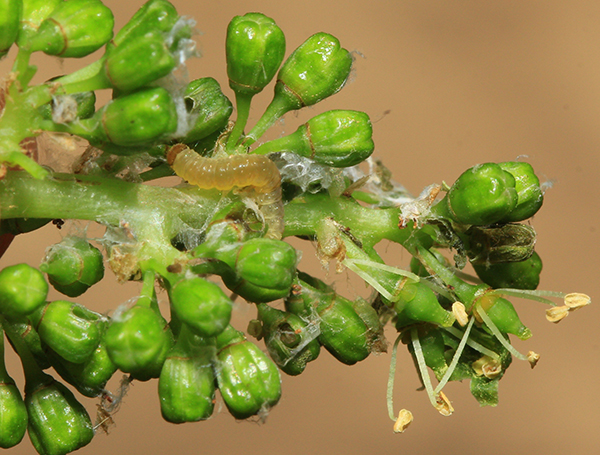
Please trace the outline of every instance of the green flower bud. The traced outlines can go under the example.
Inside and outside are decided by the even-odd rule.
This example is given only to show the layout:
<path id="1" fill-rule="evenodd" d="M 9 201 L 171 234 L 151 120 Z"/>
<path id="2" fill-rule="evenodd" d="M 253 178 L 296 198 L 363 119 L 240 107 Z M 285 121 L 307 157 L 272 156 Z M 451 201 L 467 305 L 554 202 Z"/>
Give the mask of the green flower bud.
<path id="1" fill-rule="evenodd" d="M 49 281 L 58 291 L 70 297 L 76 297 L 84 293 L 87 289 L 101 280 L 104 275 L 103 254 L 83 238 L 72 236 L 64 238 L 61 242 L 52 246 L 46 251 L 46 255 L 40 266 L 40 271 L 47 273 Z"/>
<path id="2" fill-rule="evenodd" d="M 493 264 L 473 264 L 474 269 L 481 280 L 493 288 L 507 288 L 529 290 L 535 290 L 539 284 L 542 262 L 540 256 L 534 251 L 532 256 L 524 261 L 499 263 Z"/>
<path id="3" fill-rule="evenodd" d="M 5 449 L 15 446 L 21 442 L 26 432 L 28 419 L 26 407 L 19 391 L 13 380 L 3 379 L 0 385 L 0 421 L 2 424 L 0 427 L 0 447 Z"/>
<path id="4" fill-rule="evenodd" d="M 137 11 L 127 23 L 115 36 L 113 40 L 114 45 L 119 46 L 125 42 L 133 42 L 141 40 L 144 36 L 151 32 L 159 31 L 165 34 L 169 33 L 179 18 L 179 16 L 174 6 L 169 2 L 165 0 L 149 0 Z"/>
<path id="5" fill-rule="evenodd" d="M 143 381 L 159 377 L 160 372 L 168 353 L 173 345 L 173 338 L 165 319 L 152 308 L 137 305 L 129 309 L 115 313 L 106 331 L 104 339 L 109 356 L 114 363 L 121 371 L 131 374 L 133 378 Z"/>
<path id="6" fill-rule="evenodd" d="M 331 110 L 316 116 L 301 126 L 292 134 L 266 143 L 257 148 L 254 153 L 263 154 L 273 152 L 289 151 L 312 159 L 321 164 L 336 167 L 346 167 L 353 166 L 363 161 L 371 155 L 374 149 L 374 144 L 372 138 L 372 127 L 368 115 L 362 112 L 346 110 Z"/>
<path id="7" fill-rule="evenodd" d="M 421 282 L 411 282 L 407 281 L 398 293 L 397 298 L 394 304 L 394 310 L 401 316 L 401 320 L 407 318 L 412 321 L 427 322 L 446 327 L 453 325 L 455 319 L 452 313 L 441 307 L 435 293 L 426 285 Z M 397 322 L 396 328 L 401 328 Z"/>
<path id="8" fill-rule="evenodd" d="M 207 137 L 216 132 L 222 131 L 226 126 L 233 110 L 232 103 L 222 92 L 218 82 L 214 79 L 206 76 L 205 78 L 197 79 L 189 83 L 185 90 L 184 99 L 187 111 L 193 120 L 193 125 L 181 142 L 188 143 L 199 141 Z"/>
<path id="9" fill-rule="evenodd" d="M 83 57 L 97 50 L 109 41 L 113 35 L 114 18 L 111 10 L 99 0 L 70 0 L 65 2 L 60 2 L 52 12 L 40 25 L 37 32 L 31 39 L 30 48 L 31 52 L 42 51 L 49 55 L 53 55 L 67 58 L 72 57 L 78 58 Z"/>
<path id="10" fill-rule="evenodd" d="M 326 348 L 336 359 L 345 364 L 352 365 L 366 358 L 370 354 L 373 341 L 371 337 L 372 332 L 367 326 L 364 321 L 355 310 L 351 301 L 337 294 L 325 283 L 301 273 L 301 290 L 290 295 L 285 301 L 286 310 L 307 319 L 318 318 L 320 331 L 318 339 L 322 346 Z M 311 286 L 306 281 L 319 287 Z"/>
<path id="11" fill-rule="evenodd" d="M 151 144 L 167 137 L 177 130 L 177 114 L 175 104 L 170 95 L 165 89 L 157 87 L 144 89 L 118 98 L 110 102 L 96 113 L 93 118 L 79 122 L 80 126 L 76 129 L 71 129 L 73 133 L 85 138 L 101 147 L 103 142 L 107 142 L 121 146 L 136 146 Z"/>
<path id="12" fill-rule="evenodd" d="M 174 423 L 191 422 L 208 419 L 213 413 L 215 401 L 215 377 L 212 366 L 216 355 L 216 349 L 213 341 L 192 335 L 184 326 L 180 333 L 176 344 L 168 356 L 161 371 L 158 388 L 162 415 L 165 420 Z"/>
<path id="13" fill-rule="evenodd" d="M 289 294 L 296 269 L 297 258 L 295 249 L 285 242 L 279 240 L 263 238 L 255 238 L 244 243 L 239 250 L 235 264 L 228 264 L 235 272 L 235 276 L 224 275 L 223 279 L 227 287 L 249 301 L 258 303 L 271 301 L 285 297 Z"/>
<path id="14" fill-rule="evenodd" d="M 258 316 L 263 325 L 262 334 L 265 340 L 265 344 L 271 357 L 281 370 L 290 375 L 297 375 L 303 372 L 308 362 L 316 359 L 320 351 L 320 346 L 315 336 L 317 327 L 302 320 L 296 315 L 273 308 L 264 303 L 257 304 Z"/>
<path id="15" fill-rule="evenodd" d="M 344 85 L 350 73 L 352 62 L 351 54 L 347 50 L 340 47 L 340 43 L 334 36 L 324 33 L 317 33 L 309 38 L 290 55 L 279 72 L 277 83 L 275 89 L 275 97 L 285 98 L 291 109 L 298 109 L 302 107 L 312 105 L 338 92 Z"/>
<path id="16" fill-rule="evenodd" d="M 245 225 L 235 220 L 224 220 L 211 224 L 207 230 L 204 242 L 194 249 L 194 256 L 199 257 L 212 257 L 224 262 L 231 268 L 235 268 L 235 262 L 242 243 L 248 239 L 248 232 Z"/>
<path id="17" fill-rule="evenodd" d="M 7 267 L 0 271 L 0 313 L 8 318 L 17 318 L 28 315 L 44 304 L 48 291 L 48 285 L 40 271 L 26 264 L 19 264 Z"/>
<path id="18" fill-rule="evenodd" d="M 110 81 L 111 86 L 124 92 L 133 91 L 169 74 L 176 66 L 177 62 L 168 47 L 164 35 L 158 31 L 152 31 L 137 39 L 116 47 L 110 45 L 107 51 L 104 64 L 106 78 Z"/>
<path id="19" fill-rule="evenodd" d="M 205 337 L 215 336 L 223 331 L 231 319 L 232 303 L 219 286 L 200 277 L 192 277 L 178 282 L 171 288 L 169 295 L 172 308 L 180 321 L 186 324 L 197 335 Z"/>
<path id="20" fill-rule="evenodd" d="M 23 2 L 22 3 L 22 12 L 20 30 L 17 39 L 17 43 L 20 48 L 28 48 L 29 42 L 36 34 L 40 25 L 62 2 L 62 0 L 28 0 Z"/>
<path id="21" fill-rule="evenodd" d="M 0 433 L 0 448 L 10 448 L 20 443 L 24 436 L 27 429 L 27 424 L 28 420 L 26 407 L 19 391 L 14 381 L 9 375 L 6 369 L 4 361 L 4 333 L 0 330 Z"/>
<path id="22" fill-rule="evenodd" d="M 529 339 L 532 335 L 531 331 L 523 325 L 512 303 L 506 299 L 490 293 L 485 293 L 474 302 L 475 305 L 479 305 L 496 326 L 502 333 L 506 333 L 513 334 L 523 340 Z"/>
<path id="23" fill-rule="evenodd" d="M 38 111 L 45 120 L 51 120 L 57 123 L 67 123 L 78 119 L 84 119 L 92 117 L 95 112 L 95 105 L 96 97 L 94 92 L 90 91 L 67 95 L 59 95 L 54 97 L 52 102 L 46 104 L 37 109 Z"/>
<path id="24" fill-rule="evenodd" d="M 227 70 L 230 86 L 234 91 L 250 95 L 258 93 L 271 81 L 282 63 L 285 53 L 285 36 L 274 20 L 260 13 L 249 13 L 243 16 L 237 16 L 232 19 L 227 29 L 226 46 Z"/>
<path id="25" fill-rule="evenodd" d="M 224 401 L 231 414 L 237 419 L 245 419 L 268 409 L 276 405 L 281 397 L 281 377 L 275 364 L 256 345 L 246 340 L 244 334 L 229 326 L 217 338 L 217 364 L 215 370 L 218 386 Z"/>
<path id="26" fill-rule="evenodd" d="M 341 48 L 338 40 L 331 35 L 324 33 L 317 33 L 309 38 L 290 55 L 280 70 L 278 76 L 273 99 L 263 115 L 249 133 L 243 143 L 248 146 L 253 143 L 279 118 L 289 111 L 315 104 L 323 99 L 336 93 L 343 87 L 350 73 L 352 62 L 351 54 L 345 49 Z"/>
<path id="27" fill-rule="evenodd" d="M 32 444 L 41 455 L 64 455 L 87 445 L 93 438 L 94 432 L 90 417 L 83 406 L 65 386 L 44 374 L 47 379 L 43 382 L 33 384 L 27 383 L 26 387 L 25 402 L 29 418 L 28 431 Z"/>
<path id="28" fill-rule="evenodd" d="M 536 240 L 536 234 L 534 230 L 531 226 L 520 224 L 508 224 L 495 227 L 481 227 L 473 226 L 465 232 L 467 254 L 472 264 L 491 264 L 507 262 L 518 262 L 528 259 L 533 253 Z"/>
<path id="29" fill-rule="evenodd" d="M 41 340 L 67 361 L 75 363 L 81 363 L 89 359 L 99 344 L 104 324 L 102 315 L 89 310 L 81 305 L 66 301 L 58 300 L 49 303 L 31 315 L 31 320 L 39 334 Z"/>
<path id="30" fill-rule="evenodd" d="M 103 341 L 101 341 L 92 354 L 87 360 L 82 363 L 74 363 L 66 360 L 49 348 L 46 353 L 50 359 L 53 367 L 64 380 L 75 387 L 81 394 L 90 397 L 96 397 L 102 394 L 107 382 L 113 375 L 116 372 L 117 368 L 111 360 L 109 356 Z"/>
<path id="31" fill-rule="evenodd" d="M 473 167 L 464 172 L 451 187 L 446 197 L 438 205 L 446 204 L 451 218 L 458 223 L 468 225 L 489 225 L 498 222 L 508 215 L 517 206 L 518 196 L 515 187 L 515 179 L 510 173 L 505 171 L 498 165 L 494 163 L 485 163 Z"/>
<path id="32" fill-rule="evenodd" d="M 516 207 L 504 218 L 499 222 L 515 222 L 524 220 L 532 217 L 541 207 L 543 203 L 543 194 L 539 180 L 530 164 L 523 162 L 505 162 L 498 164 L 502 169 L 512 174 L 515 179 L 515 186 L 518 196 L 518 201 Z"/>
<path id="33" fill-rule="evenodd" d="M 16 41 L 19 31 L 22 12 L 22 0 L 0 0 L 0 59 L 6 55 L 14 42 Z"/>
<path id="34" fill-rule="evenodd" d="M 32 326 L 28 318 L 24 317 L 5 322 L 10 326 L 11 332 L 15 333 L 15 335 L 20 337 L 25 343 L 28 349 L 34 358 L 35 361 L 41 369 L 45 369 L 50 368 L 51 364 L 46 354 L 47 346 L 43 345 L 38 333 Z"/>

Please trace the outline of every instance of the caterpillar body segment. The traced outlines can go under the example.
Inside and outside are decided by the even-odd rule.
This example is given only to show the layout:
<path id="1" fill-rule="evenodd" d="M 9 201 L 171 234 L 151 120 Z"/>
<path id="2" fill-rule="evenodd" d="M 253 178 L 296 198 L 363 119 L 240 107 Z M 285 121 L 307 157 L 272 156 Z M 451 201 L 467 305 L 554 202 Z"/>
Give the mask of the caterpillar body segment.
<path id="1" fill-rule="evenodd" d="M 191 184 L 203 189 L 216 189 L 222 191 L 228 191 L 235 188 L 244 189 L 244 194 L 253 200 L 257 205 L 264 218 L 267 229 L 266 237 L 278 239 L 282 237 L 284 225 L 283 219 L 284 215 L 281 188 L 281 177 L 276 164 L 264 155 L 233 155 L 221 158 L 210 158 L 202 156 L 183 144 L 176 144 L 168 150 L 167 161 L 177 175 Z"/>

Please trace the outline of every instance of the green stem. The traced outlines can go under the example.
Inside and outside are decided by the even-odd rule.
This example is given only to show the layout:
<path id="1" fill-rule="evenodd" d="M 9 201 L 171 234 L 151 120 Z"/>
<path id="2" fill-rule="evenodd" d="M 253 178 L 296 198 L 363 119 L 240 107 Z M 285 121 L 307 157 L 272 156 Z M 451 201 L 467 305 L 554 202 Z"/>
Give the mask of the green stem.
<path id="1" fill-rule="evenodd" d="M 416 241 L 411 241 L 406 248 L 416 257 L 430 270 L 449 287 L 469 309 L 474 300 L 479 287 L 466 283 L 456 276 L 452 271 L 438 261 L 436 257 L 427 249 L 422 246 Z"/>
<path id="2" fill-rule="evenodd" d="M 243 141 L 244 146 L 248 147 L 257 141 L 266 131 L 269 128 L 281 117 L 290 110 L 289 103 L 285 98 L 279 97 L 275 97 L 262 116 L 249 133 L 248 133 Z"/>
<path id="3" fill-rule="evenodd" d="M 17 74 L 17 77 L 22 87 L 23 88 L 27 86 L 35 74 L 36 70 L 36 66 L 30 66 L 29 64 L 31 53 L 30 51 L 19 48 L 17 55 L 13 64 L 12 72 Z"/>
<path id="4" fill-rule="evenodd" d="M 230 155 L 235 149 L 247 123 L 249 115 L 251 102 L 253 95 L 240 93 L 235 91 L 236 101 L 237 116 L 234 128 L 232 130 L 227 140 L 226 150 Z"/>
<path id="5" fill-rule="evenodd" d="M 307 194 L 288 203 L 285 207 L 285 227 L 284 236 L 314 236 L 325 218 L 331 218 L 340 224 L 350 229 L 350 232 L 362 242 L 364 248 L 370 248 L 384 239 L 400 243 L 406 242 L 414 231 L 411 225 L 403 229 L 398 228 L 399 208 L 375 209 L 361 206 L 351 198 L 342 196 L 335 199 L 324 193 L 311 195 Z"/>
<path id="6" fill-rule="evenodd" d="M 167 188 L 126 182 L 118 179 L 95 176 L 60 174 L 54 174 L 52 178 L 41 180 L 35 180 L 25 173 L 17 171 L 9 171 L 4 179 L 0 181 L 0 212 L 3 218 L 52 218 L 89 220 L 112 226 L 119 226 L 126 221 L 131 228 L 135 225 L 160 223 L 166 234 L 174 236 L 186 225 L 194 227 L 201 226 L 214 211 L 214 207 L 218 202 L 214 197 L 214 191 L 203 191 L 192 187 L 184 189 Z"/>

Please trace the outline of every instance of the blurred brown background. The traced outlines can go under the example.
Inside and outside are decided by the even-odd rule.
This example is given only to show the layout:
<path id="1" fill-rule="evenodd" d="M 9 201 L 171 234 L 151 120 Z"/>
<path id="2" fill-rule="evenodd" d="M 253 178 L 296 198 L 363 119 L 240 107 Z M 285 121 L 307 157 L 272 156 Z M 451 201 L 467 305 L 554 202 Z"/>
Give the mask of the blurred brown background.
<path id="1" fill-rule="evenodd" d="M 196 17 L 201 58 L 189 62 L 190 77 L 212 76 L 219 80 L 226 94 L 231 95 L 225 77 L 224 40 L 226 27 L 232 16 L 256 10 L 274 18 L 287 36 L 288 54 L 313 32 L 326 31 L 338 37 L 345 48 L 356 51 L 355 72 L 350 83 L 338 94 L 300 115 L 289 114 L 274 134 L 293 131 L 302 120 L 331 108 L 363 110 L 371 116 L 375 127 L 376 153 L 392 170 L 396 179 L 415 194 L 432 182 L 452 182 L 467 168 L 479 162 L 510 160 L 525 154 L 540 176 L 555 183 L 547 193 L 544 207 L 532 222 L 538 233 L 538 250 L 545 264 L 540 289 L 585 292 L 598 299 L 599 242 L 600 102 L 600 5 L 599 1 L 445 1 L 419 0 L 389 1 L 238 1 L 200 2 L 172 0 L 181 14 Z M 535 350 L 543 355 L 536 369 L 516 360 L 500 385 L 500 405 L 496 408 L 480 408 L 468 392 L 468 383 L 450 384 L 445 391 L 454 404 L 455 415 L 444 419 L 429 405 L 407 352 L 400 353 L 396 383 L 396 411 L 404 406 L 412 411 L 416 419 L 405 434 L 394 436 L 384 400 L 390 355 L 374 356 L 351 368 L 340 364 L 325 352 L 299 377 L 283 377 L 284 396 L 265 424 L 236 422 L 224 408 L 209 421 L 177 426 L 162 421 L 156 392 L 157 381 L 135 384 L 127 395 L 109 437 L 100 433 L 80 454 L 242 453 L 246 454 L 453 453 L 490 455 L 511 453 L 592 454 L 600 442 L 598 423 L 600 366 L 597 304 L 573 314 L 556 327 L 545 320 L 543 304 L 516 300 L 518 310 L 535 335 L 528 342 L 514 342 L 519 351 Z M 35 234 L 16 239 L 0 266 L 26 261 L 38 265 L 47 246 L 58 241 L 64 233 L 50 226 Z M 137 285 L 118 286 L 109 280 L 90 290 L 80 301 L 99 311 L 110 310 L 137 293 Z M 59 66 L 53 59 L 41 57 L 36 81 L 77 68 L 80 62 L 65 61 Z M 104 0 L 114 10 L 118 30 L 143 1 Z M 409 258 L 398 249 L 381 247 L 389 264 L 406 264 Z M 271 88 L 257 98 L 253 111 L 255 121 L 270 98 Z M 305 269 L 314 266 L 312 245 L 304 245 Z M 28 440 L 6 453 L 32 453 Z M 243 303 L 239 306 L 241 317 L 253 316 Z M 96 413 L 94 400 L 85 400 L 91 414 Z M 10 66 L 6 59 L 0 65 L 3 74 Z M 12 373 L 20 379 L 15 357 Z"/>

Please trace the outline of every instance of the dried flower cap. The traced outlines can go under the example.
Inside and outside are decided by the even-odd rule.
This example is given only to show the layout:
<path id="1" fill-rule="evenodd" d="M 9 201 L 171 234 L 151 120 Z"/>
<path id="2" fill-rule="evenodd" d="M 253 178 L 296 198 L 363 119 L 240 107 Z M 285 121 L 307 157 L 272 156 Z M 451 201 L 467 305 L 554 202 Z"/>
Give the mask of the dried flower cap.
<path id="1" fill-rule="evenodd" d="M 591 299 L 588 295 L 580 293 L 570 293 L 565 296 L 564 301 L 565 305 L 571 310 L 575 310 L 588 305 L 591 303 Z"/>
<path id="2" fill-rule="evenodd" d="M 537 353 L 533 351 L 529 351 L 527 355 L 527 360 L 528 360 L 530 364 L 532 369 L 536 366 L 540 358 L 540 355 Z"/>
<path id="3" fill-rule="evenodd" d="M 484 376 L 489 379 L 494 379 L 502 373 L 502 366 L 500 361 L 489 356 L 485 355 L 480 358 L 471 365 L 473 369 L 478 376 Z"/>
<path id="4" fill-rule="evenodd" d="M 413 416 L 410 411 L 406 409 L 402 409 L 399 413 L 398 417 L 394 424 L 393 428 L 395 433 L 403 433 L 406 429 L 413 421 Z"/>
<path id="5" fill-rule="evenodd" d="M 436 399 L 436 408 L 440 413 L 441 415 L 445 416 L 449 416 L 455 411 L 450 401 L 444 393 L 440 391 Z"/>
<path id="6" fill-rule="evenodd" d="M 566 306 L 554 307 L 546 310 L 546 319 L 550 322 L 557 323 L 564 319 L 568 315 L 569 311 L 569 307 L 565 305 Z"/>
<path id="7" fill-rule="evenodd" d="M 452 308 L 452 312 L 455 317 L 457 322 L 463 327 L 467 325 L 469 317 L 466 311 L 465 305 L 463 303 L 457 301 L 457 302 L 453 303 Z"/>

